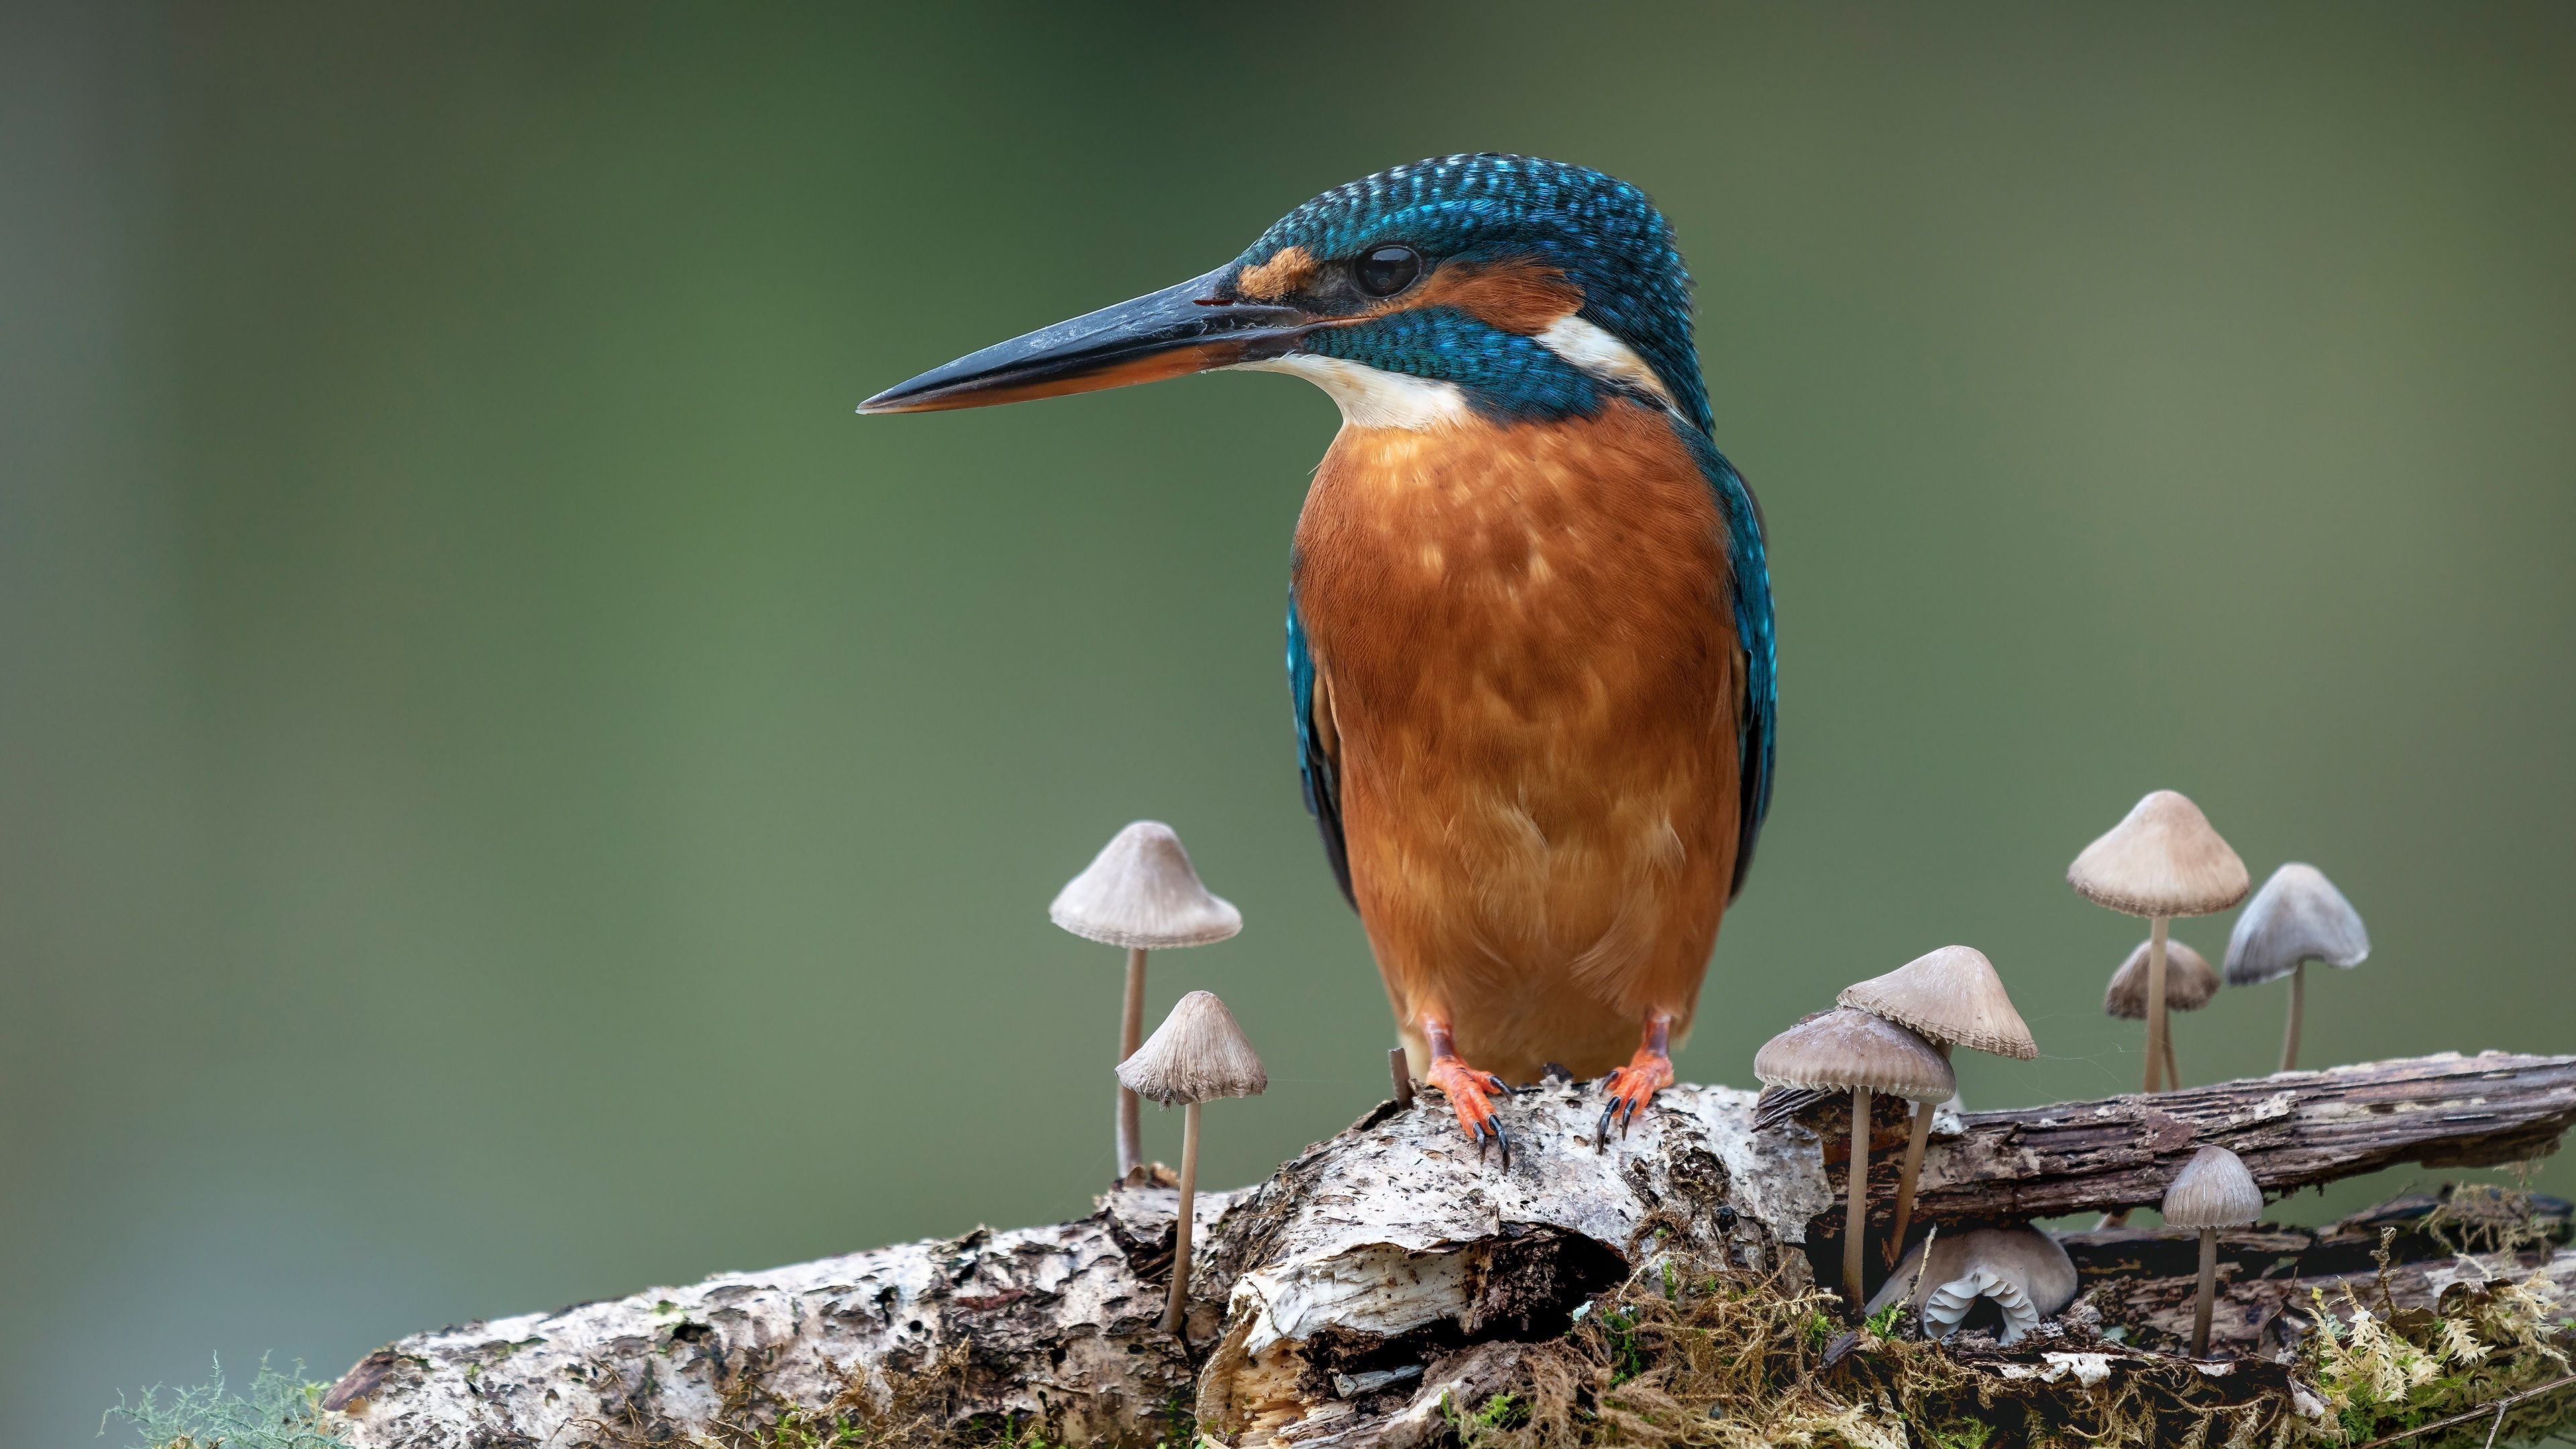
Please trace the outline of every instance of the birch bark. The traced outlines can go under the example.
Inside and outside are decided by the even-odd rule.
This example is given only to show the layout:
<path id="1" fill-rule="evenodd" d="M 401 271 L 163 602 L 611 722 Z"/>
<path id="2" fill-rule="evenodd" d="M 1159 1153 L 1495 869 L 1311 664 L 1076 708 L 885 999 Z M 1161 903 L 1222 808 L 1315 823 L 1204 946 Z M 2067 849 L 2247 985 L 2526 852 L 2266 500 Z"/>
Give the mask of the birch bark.
<path id="1" fill-rule="evenodd" d="M 1828 1138 L 1794 1121 L 1756 1132 L 1754 1094 L 1711 1085 L 1668 1088 L 1625 1139 L 1593 1140 L 1600 1104 L 1587 1085 L 1520 1090 L 1506 1106 L 1515 1144 L 1512 1167 L 1478 1160 L 1436 1095 L 1401 1111 L 1390 1101 L 1250 1189 L 1200 1194 L 1192 1224 L 1205 1249 L 1189 1283 L 1186 1342 L 1155 1327 L 1170 1280 L 1176 1193 L 1121 1186 L 1079 1222 L 926 1241 L 411 1336 L 363 1359 L 328 1394 L 337 1429 L 358 1449 L 571 1449 L 706 1437 L 722 1443 L 792 1407 L 933 1430 L 1033 1419 L 1053 1441 L 1152 1443 L 1194 1423 L 1228 1442 L 1403 1446 L 1436 1433 L 1443 1389 L 1471 1403 L 1477 1383 L 1507 1379 L 1519 1346 L 1560 1333 L 1579 1304 L 1665 1251 L 1806 1281 L 1808 1236 L 1834 1231 L 1842 1165 L 1827 1163 Z M 2576 1057 L 2446 1054 L 2081 1103 L 1936 1119 L 1916 1217 L 1939 1224 L 2074 1213 L 2152 1200 L 2201 1143 L 2229 1144 L 2268 1189 L 2283 1190 L 2400 1163 L 2488 1165 L 2546 1153 L 2576 1118 Z M 2238 1282 L 2221 1308 L 2218 1343 L 2255 1344 L 2289 1293 Z M 2126 1293 L 2157 1327 L 2175 1311 L 2152 1279 Z M 1874 1221 L 1892 1211 L 1892 1181 L 1868 1195 Z M 2576 1257 L 2551 1268 L 2576 1282 Z"/>

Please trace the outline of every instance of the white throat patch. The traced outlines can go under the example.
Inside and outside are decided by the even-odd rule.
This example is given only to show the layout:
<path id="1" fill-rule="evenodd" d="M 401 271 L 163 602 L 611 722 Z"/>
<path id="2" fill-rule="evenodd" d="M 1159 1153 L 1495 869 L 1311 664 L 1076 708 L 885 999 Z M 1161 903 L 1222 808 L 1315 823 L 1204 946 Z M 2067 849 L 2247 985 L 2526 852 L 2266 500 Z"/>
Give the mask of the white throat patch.
<path id="1" fill-rule="evenodd" d="M 1304 377 L 1325 391 L 1338 405 L 1346 423 L 1361 428 L 1429 429 L 1458 421 L 1469 413 L 1464 391 L 1456 384 L 1413 377 L 1342 359 L 1302 353 L 1235 365 L 1222 370 L 1270 371 Z M 1532 338 L 1581 371 L 1652 397 L 1669 411 L 1675 403 L 1657 375 L 1630 347 L 1605 330 L 1569 312 Z"/>
<path id="2" fill-rule="evenodd" d="M 1426 429 L 1459 421 L 1470 411 L 1463 390 L 1453 383 L 1411 377 L 1338 358 L 1307 354 L 1292 354 L 1276 358 L 1238 364 L 1222 370 L 1272 371 L 1307 378 L 1333 398 L 1348 426 L 1366 429 Z"/>

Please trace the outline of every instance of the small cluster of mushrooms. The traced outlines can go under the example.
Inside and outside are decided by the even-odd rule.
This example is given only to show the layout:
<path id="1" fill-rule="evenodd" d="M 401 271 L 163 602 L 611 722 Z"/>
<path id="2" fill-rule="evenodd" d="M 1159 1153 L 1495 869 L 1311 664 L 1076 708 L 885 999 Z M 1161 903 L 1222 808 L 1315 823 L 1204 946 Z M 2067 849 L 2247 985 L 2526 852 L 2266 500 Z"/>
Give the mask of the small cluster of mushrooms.
<path id="1" fill-rule="evenodd" d="M 1834 1010 L 1811 1015 L 1767 1042 L 1755 1055 L 1754 1074 L 1768 1086 L 1852 1093 L 1852 1123 L 1842 1284 L 1847 1305 L 1861 1302 L 1872 1092 L 1894 1094 L 1913 1103 L 1891 1243 L 1901 1243 L 1910 1224 L 1913 1197 L 1935 1106 L 1957 1094 L 1949 1053 L 1957 1046 L 2023 1060 L 2036 1059 L 2037 1047 L 1987 957 L 1970 947 L 1955 944 L 1933 951 L 1890 972 L 1843 989 Z M 2073 1269 L 2067 1269 L 2068 1295 L 2072 1294 Z"/>
<path id="2" fill-rule="evenodd" d="M 1957 1046 L 2022 1060 L 2036 1059 L 2037 1047 L 1986 956 L 1953 944 L 1840 992 L 1834 1010 L 1809 1015 L 1759 1049 L 1754 1074 L 1771 1089 L 1851 1094 L 1852 1120 L 1843 1245 L 1843 1297 L 1864 1319 L 1901 1300 L 1918 1312 L 1927 1333 L 1947 1337 L 1981 1300 L 1995 1306 L 2000 1343 L 2010 1344 L 2073 1301 L 2077 1271 L 2056 1238 L 2031 1226 L 1977 1227 L 1942 1239 L 1937 1228 L 1907 1248 L 1913 1204 L 1935 1103 L 1956 1099 L 1950 1054 Z M 2145 1091 L 2179 1086 L 2165 1014 L 2206 1005 L 2223 979 L 2197 952 L 2167 937 L 2171 919 L 2220 912 L 2245 899 L 2251 881 L 2242 862 L 2190 799 L 2157 790 L 2075 859 L 2068 883 L 2090 901 L 2150 920 L 2150 933 L 2114 974 L 2104 1001 L 2110 1015 L 2147 1022 Z M 2281 1070 L 2295 1066 L 2306 961 L 2350 968 L 2368 956 L 2368 939 L 2360 918 L 2326 877 L 2309 864 L 2282 865 L 2236 920 L 2222 976 L 2232 986 L 2290 977 L 2292 993 Z M 2223 1146 L 2207 1145 L 2175 1176 L 2161 1207 L 2168 1226 L 2200 1233 L 2201 1267 L 2192 1354 L 2205 1356 L 2213 1300 L 2216 1232 L 2258 1220 L 2263 1192 L 2241 1159 Z M 1874 1298 L 1862 1303 L 1872 1093 L 1893 1094 L 1913 1104 L 1887 1257 L 1906 1249 Z"/>
<path id="3" fill-rule="evenodd" d="M 2144 797 L 2117 826 L 2087 847 L 2068 869 L 2068 883 L 2083 897 L 2107 908 L 2150 920 L 2150 933 L 2113 974 L 2105 991 L 2104 1010 L 2113 1017 L 2147 1022 L 2143 1090 L 2179 1088 L 2167 1013 L 2197 1010 L 2213 999 L 2220 984 L 2245 987 L 2288 977 L 2292 983 L 2280 1071 L 2295 1069 L 2302 1023 L 2305 963 L 2314 960 L 2349 970 L 2369 956 L 2368 934 L 2358 913 L 2320 870 L 2297 861 L 2280 866 L 2239 916 L 2230 937 L 2222 974 L 2190 947 L 2167 939 L 2172 919 L 2213 914 L 2245 900 L 2251 879 L 2242 861 L 2193 802 L 2177 792 L 2159 790 Z"/>
<path id="4" fill-rule="evenodd" d="M 2282 1070 L 2296 1063 L 2306 961 L 2351 968 L 2369 954 L 2361 918 L 2319 870 L 2296 862 L 2280 867 L 2237 919 L 2222 971 L 2167 934 L 2170 920 L 2224 911 L 2245 898 L 2251 881 L 2241 860 L 2187 797 L 2157 790 L 2075 859 L 2067 880 L 2086 899 L 2150 921 L 2150 934 L 2113 975 L 2104 1002 L 2111 1015 L 2147 1022 L 2145 1090 L 2180 1085 L 2165 1017 L 2207 1004 L 2221 983 L 2244 986 L 2288 976 L 2292 986 Z M 1207 1100 L 1260 1094 L 1268 1084 L 1262 1064 L 1224 1003 L 1206 990 L 1186 993 L 1152 1036 L 1141 1040 L 1148 952 L 1209 944 L 1239 933 L 1241 913 L 1205 888 L 1171 827 L 1142 820 L 1126 827 L 1055 897 L 1049 916 L 1067 932 L 1127 950 L 1115 1122 L 1119 1180 L 1142 1187 L 1158 1180 L 1140 1153 L 1139 1100 L 1186 1107 L 1174 1268 L 1163 1328 L 1179 1332 L 1190 1274 L 1201 1107 Z M 1844 1302 L 1861 1305 L 1872 1094 L 1891 1094 L 1911 1104 L 1888 1257 L 1905 1247 L 1935 1104 L 1956 1102 L 1955 1047 L 2032 1061 L 2038 1048 L 1991 962 L 1973 947 L 1949 945 L 1839 992 L 1834 1009 L 1809 1015 L 1759 1049 L 1753 1071 L 1768 1087 L 1851 1095 L 1852 1121 L 1842 1268 Z M 1861 1317 L 1903 1300 L 1918 1312 L 1927 1332 L 1946 1337 L 1982 1302 L 1992 1303 L 2007 1345 L 2073 1301 L 2077 1274 L 2065 1250 L 2046 1232 L 2023 1226 L 1977 1227 L 1942 1238 L 1936 1228 L 1907 1249 Z M 2200 1234 L 2200 1275 L 2192 1354 L 2205 1355 L 2213 1300 L 2216 1231 L 2255 1222 L 2264 1206 L 2261 1188 L 2234 1152 L 2209 1144 L 2176 1175 L 2161 1206 L 2168 1226 Z M 1412 1084 L 1396 1069 L 1400 1098 Z"/>
<path id="5" fill-rule="evenodd" d="M 1185 1107 L 1184 1146 L 1179 1173 L 1174 1273 L 1161 1327 L 1180 1332 L 1190 1274 L 1202 1105 L 1209 1100 L 1262 1094 L 1267 1072 L 1230 1011 L 1215 994 L 1202 990 L 1184 994 L 1155 1033 L 1140 1042 L 1148 951 L 1212 944 L 1240 933 L 1240 911 L 1205 888 L 1173 829 L 1159 822 L 1138 820 L 1125 828 L 1057 895 L 1048 912 L 1056 924 L 1074 935 L 1127 949 L 1115 1125 L 1119 1180 L 1142 1186 L 1154 1180 L 1141 1155 L 1139 1099 Z"/>

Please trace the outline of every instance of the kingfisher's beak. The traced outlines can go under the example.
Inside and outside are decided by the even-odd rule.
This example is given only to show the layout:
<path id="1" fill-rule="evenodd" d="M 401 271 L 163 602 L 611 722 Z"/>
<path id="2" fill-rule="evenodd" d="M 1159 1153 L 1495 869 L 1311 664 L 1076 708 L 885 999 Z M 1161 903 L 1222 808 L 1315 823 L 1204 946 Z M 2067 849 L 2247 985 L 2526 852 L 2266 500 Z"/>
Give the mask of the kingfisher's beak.
<path id="1" fill-rule="evenodd" d="M 857 410 L 864 415 L 966 408 L 1072 394 L 1164 379 L 1284 355 L 1319 319 L 1297 308 L 1226 299 L 1219 287 L 1226 268 L 1201 277 L 982 349 L 869 398 Z"/>

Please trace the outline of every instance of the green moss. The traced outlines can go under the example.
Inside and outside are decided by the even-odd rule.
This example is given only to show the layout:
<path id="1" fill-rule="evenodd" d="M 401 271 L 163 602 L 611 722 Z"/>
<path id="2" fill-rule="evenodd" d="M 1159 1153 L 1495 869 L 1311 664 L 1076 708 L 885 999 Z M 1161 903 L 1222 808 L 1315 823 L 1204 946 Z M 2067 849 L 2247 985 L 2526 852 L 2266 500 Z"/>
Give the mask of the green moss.
<path id="1" fill-rule="evenodd" d="M 1519 1442 L 1519 1432 L 1530 1423 L 1533 1408 L 1528 1399 L 1520 1395 L 1507 1393 L 1488 1396 L 1470 1410 L 1463 1408 L 1445 1392 L 1439 1407 L 1460 1449 L 1485 1449 Z"/>
<path id="2" fill-rule="evenodd" d="M 2314 1293 L 2310 1310 L 2321 1325 L 2309 1352 L 2309 1368 L 2349 1443 L 2401 1433 L 2491 1405 L 2565 1377 L 2571 1369 L 2570 1332 L 2536 1276 L 2523 1282 L 2502 1281 L 2463 1293 L 2443 1313 L 2372 1311 L 2348 1285 L 2339 1306 Z M 2498 1441 L 2532 1437 L 2576 1420 L 2576 1387 L 2507 1405 Z M 2483 1442 L 2495 1421 L 2482 1416 L 2476 1424 L 2450 1430 L 2447 1439 Z M 2329 1310 L 2340 1307 L 2349 1319 L 2341 1321 Z M 2427 1435 L 2422 1444 L 2445 1442 Z"/>
<path id="3" fill-rule="evenodd" d="M 1531 1348 L 1522 1377 L 1474 1407 L 1443 1406 L 1455 1436 L 1470 1449 L 1668 1449 L 1686 1445 L 1965 1449 L 2182 1445 L 2198 1449 L 2343 1449 L 2488 1405 L 2566 1374 L 2575 1338 L 2538 1280 L 2453 1290 L 2440 1313 L 2370 1314 L 2356 1298 L 2338 1305 L 2353 1322 L 2316 1337 L 2296 1366 L 2241 1359 L 2230 1373 L 2213 1378 L 2183 1358 L 2127 1357 L 2099 1384 L 1998 1371 L 2023 1359 L 1962 1357 L 1945 1347 L 1895 1336 L 1902 1315 L 1880 1314 L 1848 1354 L 1829 1367 L 1819 1351 L 1841 1328 L 1828 1314 L 1831 1296 L 1780 1281 L 1681 1264 L 1668 1276 L 1660 1263 L 1587 1306 L 1565 1338 Z M 2576 1418 L 2576 1386 L 2509 1405 L 2499 1442 L 2529 1438 Z M 2412 1442 L 2409 1449 L 2483 1444 L 2490 1417 Z M 2323 1419 L 2300 1416 L 2293 1397 L 2311 1391 L 2328 1401 Z"/>
<path id="4" fill-rule="evenodd" d="M 1864 1326 L 1871 1335 L 1884 1339 L 1893 1333 L 1895 1323 L 1907 1310 L 1907 1303 L 1902 1300 L 1889 1304 L 1867 1320 Z"/>
<path id="5" fill-rule="evenodd" d="M 143 1390 L 135 1403 L 122 1399 L 102 1417 L 101 1432 L 105 1435 L 110 1421 L 122 1421 L 138 1449 L 347 1449 L 343 1441 L 322 1429 L 319 1401 L 326 1386 L 303 1379 L 304 1365 L 298 1360 L 292 1374 L 278 1372 L 263 1357 L 246 1398 L 230 1393 L 218 1359 L 206 1384 L 174 1389 L 157 1385 Z"/>

